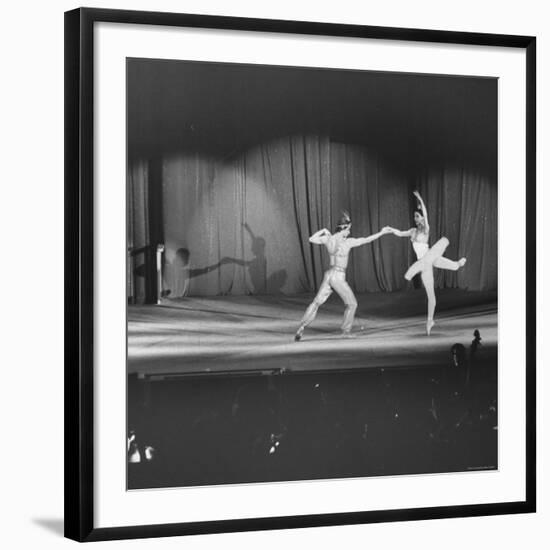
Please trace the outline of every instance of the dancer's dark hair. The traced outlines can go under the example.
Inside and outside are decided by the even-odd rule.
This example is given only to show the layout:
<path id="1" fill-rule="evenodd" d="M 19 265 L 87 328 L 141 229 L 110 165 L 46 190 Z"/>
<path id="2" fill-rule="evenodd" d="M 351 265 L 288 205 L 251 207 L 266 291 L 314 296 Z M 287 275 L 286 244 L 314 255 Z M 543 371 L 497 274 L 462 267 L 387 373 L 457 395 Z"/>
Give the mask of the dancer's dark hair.
<path id="1" fill-rule="evenodd" d="M 350 229 L 352 224 L 351 219 L 348 212 L 347 211 L 343 211 L 335 230 L 336 233 L 346 229 Z"/>

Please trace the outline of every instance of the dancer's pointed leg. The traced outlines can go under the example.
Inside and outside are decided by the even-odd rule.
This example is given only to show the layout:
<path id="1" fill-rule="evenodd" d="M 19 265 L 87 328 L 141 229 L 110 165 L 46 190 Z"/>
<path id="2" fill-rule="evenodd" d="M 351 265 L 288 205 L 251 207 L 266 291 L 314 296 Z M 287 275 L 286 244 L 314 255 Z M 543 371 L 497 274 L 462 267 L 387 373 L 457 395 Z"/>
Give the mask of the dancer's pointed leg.
<path id="1" fill-rule="evenodd" d="M 466 261 L 466 258 L 462 258 L 458 261 L 454 261 L 444 257 L 440 257 L 435 259 L 433 263 L 434 267 L 441 269 L 448 270 L 456 271 L 465 265 Z"/>
<path id="2" fill-rule="evenodd" d="M 421 278 L 424 285 L 428 300 L 428 309 L 426 327 L 426 332 L 428 336 L 429 336 L 434 325 L 434 315 L 436 304 L 436 299 L 435 295 L 434 286 L 433 272 L 431 267 L 421 272 Z"/>
<path id="3" fill-rule="evenodd" d="M 320 303 L 317 296 L 312 303 L 308 307 L 305 312 L 298 329 L 293 339 L 297 342 L 301 340 L 304 331 L 306 326 L 310 324 L 315 318 L 319 308 L 322 303 L 321 301 Z"/>
<path id="4" fill-rule="evenodd" d="M 300 323 L 300 325 L 294 337 L 294 341 L 297 342 L 301 340 L 305 329 L 315 318 L 319 308 L 323 304 L 324 304 L 332 292 L 329 281 L 329 277 L 327 273 L 325 276 L 317 294 L 314 299 L 308 307 Z"/>

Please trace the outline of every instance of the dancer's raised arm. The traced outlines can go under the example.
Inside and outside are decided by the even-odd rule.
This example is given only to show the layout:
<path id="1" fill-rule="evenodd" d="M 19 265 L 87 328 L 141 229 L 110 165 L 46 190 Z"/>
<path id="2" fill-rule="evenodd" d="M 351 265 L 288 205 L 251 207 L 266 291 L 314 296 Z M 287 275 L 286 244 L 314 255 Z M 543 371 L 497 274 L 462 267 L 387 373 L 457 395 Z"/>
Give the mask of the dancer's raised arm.
<path id="1" fill-rule="evenodd" d="M 429 227 L 427 211 L 425 204 L 419 192 L 417 191 L 412 192 L 417 199 L 424 219 L 425 230 L 428 231 Z"/>
<path id="2" fill-rule="evenodd" d="M 383 235 L 391 232 L 391 228 L 387 226 L 383 228 L 383 229 L 376 233 L 367 237 L 359 238 L 351 238 L 345 239 L 351 249 L 359 246 L 370 243 L 379 238 Z"/>
<path id="3" fill-rule="evenodd" d="M 324 228 L 318 231 L 309 238 L 309 242 L 313 243 L 314 244 L 325 244 L 331 236 L 331 232 Z"/>

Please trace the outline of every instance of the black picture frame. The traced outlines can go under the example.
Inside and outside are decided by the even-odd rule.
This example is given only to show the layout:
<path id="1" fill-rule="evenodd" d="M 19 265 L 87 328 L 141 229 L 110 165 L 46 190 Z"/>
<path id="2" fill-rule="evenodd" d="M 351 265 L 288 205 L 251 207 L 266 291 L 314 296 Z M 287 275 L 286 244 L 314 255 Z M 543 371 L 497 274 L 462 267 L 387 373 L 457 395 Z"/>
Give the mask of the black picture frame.
<path id="1" fill-rule="evenodd" d="M 65 536 L 78 541 L 91 541 L 244 531 L 461 517 L 536 512 L 536 196 L 535 166 L 536 160 L 536 37 L 305 22 L 135 11 L 81 8 L 65 13 Z M 526 395 L 526 497 L 525 501 L 484 504 L 278 517 L 102 528 L 94 528 L 94 450 L 93 446 L 94 360 L 94 257 L 93 135 L 94 45 L 93 27 L 98 22 L 270 32 L 323 36 L 415 41 L 429 43 L 493 46 L 523 49 L 526 53 L 526 186 L 527 218 L 526 235 Z"/>

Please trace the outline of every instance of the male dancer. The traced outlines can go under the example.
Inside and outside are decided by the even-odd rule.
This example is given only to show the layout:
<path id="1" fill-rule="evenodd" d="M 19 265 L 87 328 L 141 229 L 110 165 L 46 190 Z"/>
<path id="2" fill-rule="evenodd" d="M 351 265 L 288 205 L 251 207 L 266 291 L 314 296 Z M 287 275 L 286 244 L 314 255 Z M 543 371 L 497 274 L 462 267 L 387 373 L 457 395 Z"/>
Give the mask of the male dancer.
<path id="1" fill-rule="evenodd" d="M 314 319 L 320 306 L 327 300 L 334 289 L 346 305 L 342 327 L 342 334 L 345 338 L 350 336 L 352 326 L 357 305 L 356 299 L 352 290 L 346 281 L 345 274 L 351 249 L 368 243 L 391 231 L 387 226 L 379 232 L 368 237 L 360 238 L 350 238 L 351 220 L 348 213 L 344 212 L 333 235 L 326 229 L 321 229 L 309 238 L 309 242 L 316 244 L 325 244 L 330 256 L 330 267 L 325 273 L 319 290 L 313 301 L 308 307 L 302 319 L 299 327 L 295 335 L 295 341 L 301 340 L 304 330 Z"/>

